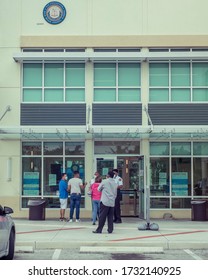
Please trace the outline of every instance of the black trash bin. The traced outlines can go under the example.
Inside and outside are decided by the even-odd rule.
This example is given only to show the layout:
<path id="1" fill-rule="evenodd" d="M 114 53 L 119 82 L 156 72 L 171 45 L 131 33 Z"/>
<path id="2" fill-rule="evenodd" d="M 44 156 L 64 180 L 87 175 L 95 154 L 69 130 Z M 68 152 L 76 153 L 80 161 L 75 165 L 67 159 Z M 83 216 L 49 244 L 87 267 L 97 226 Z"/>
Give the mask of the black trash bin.
<path id="1" fill-rule="evenodd" d="M 191 201 L 192 207 L 192 221 L 206 221 L 206 201 L 202 200 L 193 200 Z"/>
<path id="2" fill-rule="evenodd" d="M 45 220 L 45 211 L 46 201 L 43 199 L 38 199 L 36 200 L 30 200 L 28 201 L 29 211 L 29 220 Z"/>

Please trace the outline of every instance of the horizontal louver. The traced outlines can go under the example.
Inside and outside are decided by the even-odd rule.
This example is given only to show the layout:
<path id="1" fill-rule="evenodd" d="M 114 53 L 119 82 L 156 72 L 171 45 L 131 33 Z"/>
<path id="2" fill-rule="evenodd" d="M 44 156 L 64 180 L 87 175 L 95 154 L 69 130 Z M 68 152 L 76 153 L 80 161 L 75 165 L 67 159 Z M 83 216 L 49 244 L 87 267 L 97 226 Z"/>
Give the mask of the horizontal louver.
<path id="1" fill-rule="evenodd" d="M 93 115 L 93 125 L 141 125 L 142 123 L 142 105 L 140 104 L 93 104 L 92 117 Z"/>
<path id="2" fill-rule="evenodd" d="M 149 104 L 148 107 L 148 111 L 152 121 L 153 125 L 207 125 L 208 123 L 208 104 Z"/>
<path id="3" fill-rule="evenodd" d="M 61 125 L 59 126 L 66 125 L 86 125 L 86 104 L 21 104 L 21 125 Z"/>

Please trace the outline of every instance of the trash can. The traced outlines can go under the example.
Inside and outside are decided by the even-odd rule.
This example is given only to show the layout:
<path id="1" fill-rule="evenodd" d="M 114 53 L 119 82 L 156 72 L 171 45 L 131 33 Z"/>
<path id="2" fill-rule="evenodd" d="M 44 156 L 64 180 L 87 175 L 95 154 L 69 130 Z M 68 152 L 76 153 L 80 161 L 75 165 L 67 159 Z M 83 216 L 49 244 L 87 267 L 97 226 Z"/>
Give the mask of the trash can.
<path id="1" fill-rule="evenodd" d="M 192 221 L 206 221 L 206 201 L 202 200 L 193 200 L 191 201 L 192 207 Z"/>
<path id="2" fill-rule="evenodd" d="M 28 201 L 29 211 L 29 220 L 45 220 L 45 211 L 46 201 L 43 199 L 39 199 L 37 200 L 30 200 Z"/>

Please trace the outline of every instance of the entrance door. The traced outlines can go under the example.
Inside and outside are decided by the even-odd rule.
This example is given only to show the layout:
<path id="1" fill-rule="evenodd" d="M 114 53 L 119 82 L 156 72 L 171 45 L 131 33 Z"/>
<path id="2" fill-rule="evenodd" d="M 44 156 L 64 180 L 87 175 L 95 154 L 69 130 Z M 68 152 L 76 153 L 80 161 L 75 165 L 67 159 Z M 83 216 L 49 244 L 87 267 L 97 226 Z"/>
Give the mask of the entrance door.
<path id="1" fill-rule="evenodd" d="M 138 216 L 141 218 L 145 218 L 144 215 L 144 183 L 145 179 L 144 164 L 144 156 L 109 156 L 105 157 L 98 157 L 94 160 L 96 161 L 95 170 L 97 170 L 104 179 L 108 172 L 109 171 L 115 168 L 118 168 L 119 174 L 123 180 L 122 196 L 121 207 L 121 216 Z"/>
<path id="2" fill-rule="evenodd" d="M 114 169 L 115 167 L 115 162 L 116 158 L 114 157 L 108 157 L 104 158 L 100 157 L 97 157 L 96 160 L 96 166 L 95 170 L 99 172 L 99 173 L 102 177 L 104 180 L 106 176 L 109 171 Z"/>
<path id="3" fill-rule="evenodd" d="M 120 155 L 117 159 L 117 166 L 119 171 L 119 175 L 123 178 L 122 199 L 121 204 L 121 212 L 122 216 L 138 216 L 143 219 L 144 215 L 144 157 L 142 156 L 120 157 Z"/>

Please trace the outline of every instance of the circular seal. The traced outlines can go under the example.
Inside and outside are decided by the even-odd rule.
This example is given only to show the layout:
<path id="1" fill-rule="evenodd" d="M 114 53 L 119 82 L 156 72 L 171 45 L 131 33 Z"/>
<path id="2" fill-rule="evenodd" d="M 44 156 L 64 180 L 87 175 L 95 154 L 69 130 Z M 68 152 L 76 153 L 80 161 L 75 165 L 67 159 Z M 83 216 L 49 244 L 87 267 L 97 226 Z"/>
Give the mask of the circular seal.
<path id="1" fill-rule="evenodd" d="M 46 21 L 51 24 L 58 24 L 62 22 L 65 19 L 66 15 L 66 10 L 64 6 L 64 5 L 59 2 L 55 1 L 51 1 L 53 2 L 50 2 L 44 7 L 43 12 L 43 16 Z"/>

